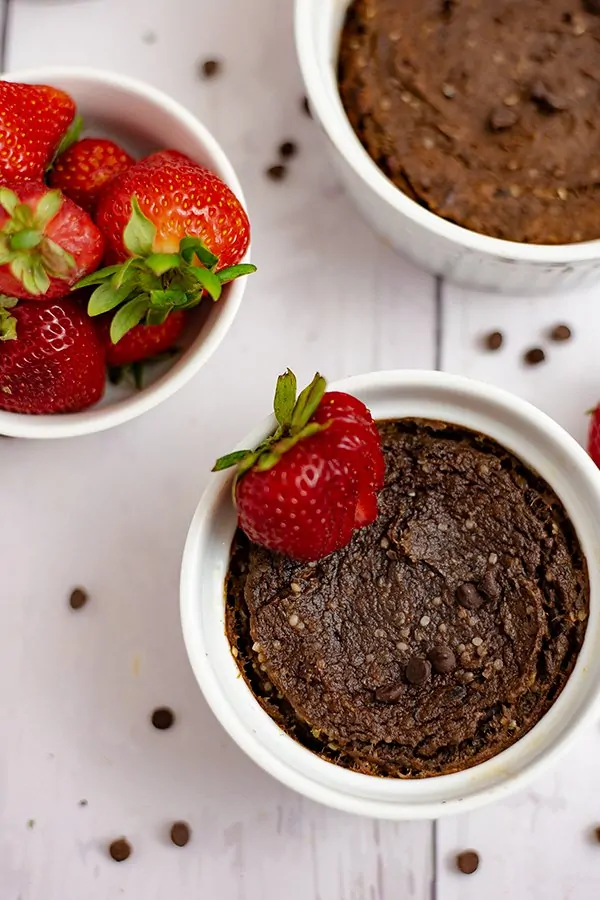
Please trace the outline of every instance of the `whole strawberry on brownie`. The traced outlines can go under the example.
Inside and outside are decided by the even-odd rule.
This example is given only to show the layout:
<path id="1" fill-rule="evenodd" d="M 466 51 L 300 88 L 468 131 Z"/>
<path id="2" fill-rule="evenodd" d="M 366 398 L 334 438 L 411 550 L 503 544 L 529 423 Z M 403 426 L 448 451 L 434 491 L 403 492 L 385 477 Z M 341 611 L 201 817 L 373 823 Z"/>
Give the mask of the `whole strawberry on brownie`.
<path id="1" fill-rule="evenodd" d="M 108 182 L 134 164 L 135 160 L 113 141 L 100 138 L 85 138 L 73 144 L 56 158 L 48 177 L 50 185 L 59 189 L 81 207 L 89 212 L 93 212 L 99 197 Z"/>
<path id="2" fill-rule="evenodd" d="M 46 85 L 32 85 L 0 81 L 0 183 L 6 184 L 32 180 L 41 181 L 55 154 L 75 138 L 81 125 L 80 121 L 76 116 L 76 107 L 72 98 L 62 90 Z"/>
<path id="3" fill-rule="evenodd" d="M 237 451 L 217 460 L 215 472 L 237 465 L 234 493 L 240 527 L 252 541 L 274 551 L 296 559 L 310 561 L 320 559 L 347 545 L 355 531 L 375 521 L 378 512 L 377 495 L 383 486 L 385 469 L 380 437 L 369 411 L 360 400 L 340 392 L 326 393 L 326 381 L 319 375 L 296 397 L 296 378 L 289 370 L 278 379 L 274 403 L 275 415 L 278 425 L 275 431 L 253 451 Z"/>
<path id="4" fill-rule="evenodd" d="M 13 298 L 0 296 L 0 409 L 23 414 L 45 414 L 78 412 L 96 403 L 103 395 L 105 384 L 105 365 L 103 349 L 91 321 L 76 301 L 66 298 L 49 303 L 19 302 Z"/>
<path id="5" fill-rule="evenodd" d="M 59 191 L 50 189 L 40 182 L 25 182 L 0 187 L 0 293 L 19 298 L 45 301 L 65 296 L 77 280 L 95 270 L 101 262 L 104 250 L 104 238 L 88 214 Z"/>
<path id="6" fill-rule="evenodd" d="M 240 263 L 249 245 L 250 229 L 247 216 L 241 204 L 227 185 L 215 174 L 178 151 L 169 150 L 156 153 L 140 161 L 112 179 L 103 191 L 97 204 L 95 220 L 107 240 L 106 260 L 110 265 L 80 282 L 78 287 L 97 285 L 88 304 L 89 315 L 96 316 L 115 310 L 110 333 L 112 342 L 116 344 L 136 325 L 162 325 L 171 312 L 188 310 L 198 305 L 206 293 L 215 301 L 220 297 L 223 284 L 254 271 L 254 266 Z"/>

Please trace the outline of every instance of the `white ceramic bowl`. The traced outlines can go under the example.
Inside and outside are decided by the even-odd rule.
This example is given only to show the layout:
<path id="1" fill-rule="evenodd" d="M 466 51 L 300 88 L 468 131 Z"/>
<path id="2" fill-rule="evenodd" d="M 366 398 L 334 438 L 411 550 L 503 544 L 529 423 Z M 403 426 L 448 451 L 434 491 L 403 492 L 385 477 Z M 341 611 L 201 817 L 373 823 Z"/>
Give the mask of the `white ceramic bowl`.
<path id="1" fill-rule="evenodd" d="M 228 185 L 245 207 L 242 190 L 234 170 L 223 150 L 204 126 L 180 104 L 157 89 L 119 74 L 82 68 L 49 68 L 10 73 L 2 76 L 4 80 L 28 83 L 51 84 L 68 92 L 75 100 L 84 120 L 84 134 L 107 136 L 116 140 L 136 158 L 167 147 L 178 149 L 217 173 Z M 184 351 L 175 361 L 156 366 L 146 375 L 146 386 L 139 392 L 129 385 L 115 387 L 108 383 L 104 399 L 97 405 L 80 413 L 46 416 L 27 416 L 0 410 L 0 434 L 16 437 L 37 438 L 54 438 L 71 437 L 105 430 L 130 420 L 155 407 L 185 385 L 207 361 L 226 335 L 240 307 L 246 284 L 246 278 L 240 278 L 224 288 L 223 295 L 217 303 L 204 302 L 189 318 L 189 325 L 182 339 Z"/>
<path id="2" fill-rule="evenodd" d="M 522 244 L 485 236 L 446 221 L 418 204 L 400 191 L 381 171 L 368 155 L 351 127 L 340 100 L 336 78 L 337 60 L 340 32 L 349 0 L 296 0 L 296 42 L 299 59 L 311 107 L 329 139 L 333 159 L 348 191 L 365 217 L 387 243 L 425 268 L 458 283 L 499 293 L 530 294 L 566 290 L 598 280 L 600 276 L 600 241 L 554 246 Z"/>
<path id="3" fill-rule="evenodd" d="M 548 481 L 564 504 L 575 527 L 588 562 L 591 582 L 591 608 L 586 637 L 574 671 L 557 701 L 539 723 L 517 743 L 494 758 L 463 772 L 417 780 L 384 779 L 352 772 L 321 759 L 286 735 L 262 709 L 240 676 L 226 637 L 224 619 L 224 583 L 236 520 L 231 498 L 231 474 L 215 475 L 201 501 L 191 525 L 184 554 L 181 579 L 181 609 L 184 638 L 195 675 L 211 708 L 229 734 L 258 765 L 292 788 L 314 800 L 350 812 L 388 819 L 432 818 L 471 809 L 521 788 L 559 757 L 600 710 L 600 474 L 582 448 L 561 427 L 531 405 L 499 389 L 457 376 L 433 372 L 408 371 L 380 373 L 353 377 L 330 387 L 354 393 L 368 405 L 377 420 L 410 416 L 445 420 L 485 433 L 507 447 Z M 241 443 L 244 447 L 257 445 L 272 425 L 271 419 Z"/>

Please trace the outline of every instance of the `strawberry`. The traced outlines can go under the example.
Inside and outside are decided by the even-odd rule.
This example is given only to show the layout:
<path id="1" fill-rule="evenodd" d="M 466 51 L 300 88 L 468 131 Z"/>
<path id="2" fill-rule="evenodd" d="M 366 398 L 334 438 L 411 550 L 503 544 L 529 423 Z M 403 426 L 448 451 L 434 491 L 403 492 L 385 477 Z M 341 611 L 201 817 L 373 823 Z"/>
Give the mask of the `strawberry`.
<path id="1" fill-rule="evenodd" d="M 133 328 L 115 345 L 110 338 L 110 317 L 102 316 L 97 321 L 97 330 L 104 348 L 107 365 L 114 367 L 126 366 L 156 357 L 172 349 L 181 335 L 185 322 L 185 313 L 181 311 L 174 311 L 161 325 L 138 325 Z"/>
<path id="2" fill-rule="evenodd" d="M 16 304 L 16 299 L 0 297 L 0 409 L 18 413 L 41 414 L 75 412 L 85 409 L 98 401 L 103 394 L 105 382 L 104 354 L 93 325 L 77 303 L 69 298 L 44 304 L 28 302 Z"/>
<path id="3" fill-rule="evenodd" d="M 296 400 L 296 378 L 289 370 L 278 379 L 274 405 L 278 428 L 253 451 L 237 451 L 218 460 L 214 468 L 215 472 L 237 465 L 235 496 L 239 526 L 254 542 L 298 560 L 317 560 L 348 544 L 355 530 L 372 523 L 378 515 L 377 493 L 383 485 L 385 466 L 379 433 L 367 408 L 358 400 L 340 392 L 325 393 L 326 381 L 318 375 Z"/>
<path id="4" fill-rule="evenodd" d="M 80 282 L 79 286 L 99 285 L 91 296 L 88 311 L 91 317 L 117 309 L 111 328 L 111 340 L 116 344 L 129 330 L 142 321 L 149 326 L 162 324 L 171 311 L 188 309 L 198 304 L 206 291 L 216 301 L 220 297 L 223 284 L 255 270 L 255 266 L 239 264 L 249 245 L 249 224 L 245 211 L 233 193 L 216 175 L 179 152 L 171 150 L 153 154 L 115 177 L 102 192 L 96 210 L 96 221 L 106 238 L 108 267 Z"/>
<path id="5" fill-rule="evenodd" d="M 102 234 L 87 214 L 57 190 L 51 190 L 41 183 L 25 182 L 16 185 L 0 187 L 0 293 L 23 299 L 49 300 L 64 296 L 78 279 L 96 269 L 103 257 L 104 241 Z"/>
<path id="6" fill-rule="evenodd" d="M 590 411 L 590 420 L 588 434 L 588 452 L 595 464 L 600 468 L 600 404 Z"/>
<path id="7" fill-rule="evenodd" d="M 135 160 L 115 143 L 106 139 L 86 138 L 73 144 L 56 159 L 49 175 L 49 184 L 59 189 L 82 208 L 89 212 L 93 212 L 100 194 L 110 180 L 134 164 Z"/>
<path id="8" fill-rule="evenodd" d="M 15 183 L 21 181 L 41 181 L 62 141 L 69 141 L 82 125 L 76 115 L 75 103 L 69 95 L 62 91 L 46 85 L 31 85 L 0 81 L 0 183 Z"/>

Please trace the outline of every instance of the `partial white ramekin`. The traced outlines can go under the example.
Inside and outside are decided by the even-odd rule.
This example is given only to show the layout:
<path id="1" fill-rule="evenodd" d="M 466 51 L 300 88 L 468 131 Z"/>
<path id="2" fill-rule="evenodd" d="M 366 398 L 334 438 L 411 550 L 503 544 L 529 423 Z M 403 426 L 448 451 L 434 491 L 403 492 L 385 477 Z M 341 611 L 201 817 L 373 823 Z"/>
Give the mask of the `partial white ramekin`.
<path id="1" fill-rule="evenodd" d="M 422 417 L 449 421 L 484 433 L 496 439 L 544 477 L 564 503 L 577 532 L 588 562 L 591 582 L 591 606 L 586 638 L 575 669 L 560 697 L 535 728 L 514 745 L 491 760 L 460 773 L 419 780 L 384 779 L 351 772 L 319 758 L 286 735 L 262 709 L 240 676 L 224 631 L 224 584 L 236 519 L 231 497 L 231 474 L 216 475 L 201 500 L 190 529 L 184 553 L 181 578 L 181 610 L 184 637 L 194 673 L 211 708 L 229 734 L 255 762 L 285 784 L 312 799 L 345 811 L 381 818 L 398 819 L 432 818 L 475 808 L 521 788 L 564 753 L 579 733 L 600 711 L 600 473 L 577 442 L 547 416 L 529 404 L 497 388 L 457 376 L 433 372 L 404 371 L 376 373 L 347 379 L 331 387 L 353 393 L 367 404 L 376 419 Z M 274 423 L 270 419 L 242 442 L 244 447 L 257 445 Z"/>
<path id="2" fill-rule="evenodd" d="M 600 279 L 600 240 L 576 244 L 555 246 L 522 244 L 481 235 L 440 218 L 405 195 L 386 177 L 368 155 L 353 131 L 340 100 L 336 78 L 337 58 L 340 32 L 349 0 L 296 0 L 296 42 L 299 59 L 311 107 L 329 139 L 333 160 L 350 194 L 365 217 L 387 243 L 425 268 L 460 284 L 499 293 L 536 294 L 573 289 Z"/>
<path id="3" fill-rule="evenodd" d="M 241 186 L 229 160 L 210 132 L 186 109 L 167 95 L 146 84 L 115 73 L 83 68 L 49 68 L 11 73 L 0 76 L 5 80 L 35 84 L 49 84 L 65 90 L 73 97 L 84 120 L 84 134 L 107 136 L 117 140 L 136 158 L 160 149 L 171 148 L 180 150 L 218 174 L 228 185 L 245 207 Z M 133 419 L 161 403 L 185 385 L 209 359 L 229 330 L 241 304 L 247 279 L 240 278 L 224 288 L 223 295 L 217 303 L 204 302 L 190 317 L 188 328 L 184 336 L 185 352 L 173 362 L 158 366 L 146 376 L 147 385 L 140 392 L 129 386 L 114 387 L 108 383 L 104 398 L 98 405 L 82 412 L 62 415 L 30 416 L 0 410 L 0 434 L 14 437 L 37 438 L 63 438 L 103 431 Z"/>

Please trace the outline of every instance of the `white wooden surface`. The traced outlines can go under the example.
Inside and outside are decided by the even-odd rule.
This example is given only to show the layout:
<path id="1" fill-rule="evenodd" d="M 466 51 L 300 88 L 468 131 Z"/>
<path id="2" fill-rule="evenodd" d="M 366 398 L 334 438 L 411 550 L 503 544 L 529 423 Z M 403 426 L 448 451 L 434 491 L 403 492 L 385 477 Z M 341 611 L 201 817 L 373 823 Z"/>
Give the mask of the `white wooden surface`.
<path id="1" fill-rule="evenodd" d="M 369 233 L 339 188 L 325 157 L 317 128 L 299 110 L 302 87 L 293 49 L 290 0 L 14 0 L 0 0 L 0 21 L 8 5 L 5 69 L 47 64 L 88 64 L 133 74 L 169 91 L 202 118 L 224 144 L 245 186 L 254 228 L 254 257 L 261 271 L 250 282 L 243 310 L 222 349 L 190 386 L 156 412 L 108 434 L 57 444 L 0 441 L 1 505 L 0 683 L 4 689 L 0 735 L 0 900 L 198 900 L 502 900 L 592 900 L 600 895 L 600 847 L 590 837 L 600 818 L 600 731 L 597 727 L 558 769 L 526 793 L 484 811 L 437 823 L 382 824 L 331 812 L 291 794 L 250 763 L 220 729 L 204 703 L 187 665 L 178 624 L 178 567 L 186 529 L 215 455 L 226 450 L 268 410 L 274 376 L 289 364 L 305 379 L 318 367 L 331 378 L 376 368 L 441 366 L 501 384 L 538 403 L 582 440 L 585 410 L 599 398 L 600 382 L 594 326 L 600 323 L 596 292 L 550 299 L 493 298 L 443 286 L 437 300 L 435 280 L 394 256 Z M 532 371 L 519 363 L 524 348 L 539 344 L 548 325 L 564 320 L 574 326 L 576 341 L 550 348 L 549 363 Z M 263 176 L 281 140 L 290 137 L 302 148 L 285 182 L 275 185 Z M 453 868 L 454 853 L 472 845 L 482 854 L 481 870 L 473 877 L 460 876 Z M 193 841 L 183 850 L 169 845 L 169 823 L 183 817 L 193 826 Z M 174 729 L 158 733 L 147 721 L 153 707 L 165 704 L 178 713 Z M 106 855 L 107 842 L 125 834 L 135 848 L 131 860 L 119 866 Z M 494 357 L 480 352 L 480 335 L 497 326 L 507 334 L 506 348 Z M 197 78 L 197 62 L 207 57 L 224 59 L 223 75 L 208 83 Z M 92 600 L 79 614 L 67 608 L 68 593 L 78 583 L 90 590 Z"/>

